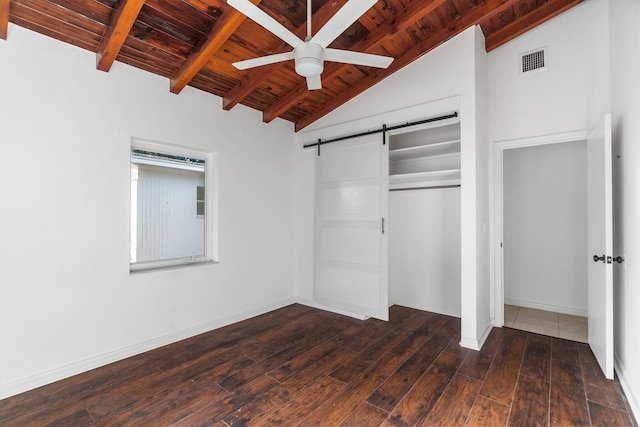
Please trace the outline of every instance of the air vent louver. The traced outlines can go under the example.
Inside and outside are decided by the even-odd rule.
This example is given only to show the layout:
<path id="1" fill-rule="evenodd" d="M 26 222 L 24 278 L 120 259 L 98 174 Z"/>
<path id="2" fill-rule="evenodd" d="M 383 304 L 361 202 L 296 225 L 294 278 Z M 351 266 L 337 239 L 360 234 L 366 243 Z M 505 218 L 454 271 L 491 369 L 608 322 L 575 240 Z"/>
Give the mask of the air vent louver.
<path id="1" fill-rule="evenodd" d="M 528 52 L 521 55 L 521 73 L 526 73 L 537 70 L 544 69 L 546 66 L 546 48 L 542 48 L 534 51 Z"/>

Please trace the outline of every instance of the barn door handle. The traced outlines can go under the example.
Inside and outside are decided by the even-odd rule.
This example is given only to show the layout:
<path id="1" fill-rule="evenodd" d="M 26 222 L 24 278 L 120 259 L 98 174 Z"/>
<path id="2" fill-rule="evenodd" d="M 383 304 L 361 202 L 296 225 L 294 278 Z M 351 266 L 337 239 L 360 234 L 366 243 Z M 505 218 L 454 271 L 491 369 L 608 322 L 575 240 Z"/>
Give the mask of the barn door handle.
<path id="1" fill-rule="evenodd" d="M 385 219 L 383 216 L 381 219 L 381 230 L 382 234 L 385 234 Z"/>
<path id="2" fill-rule="evenodd" d="M 604 264 L 605 260 L 605 255 L 600 256 L 596 255 L 593 255 L 593 261 L 596 262 L 602 261 Z"/>

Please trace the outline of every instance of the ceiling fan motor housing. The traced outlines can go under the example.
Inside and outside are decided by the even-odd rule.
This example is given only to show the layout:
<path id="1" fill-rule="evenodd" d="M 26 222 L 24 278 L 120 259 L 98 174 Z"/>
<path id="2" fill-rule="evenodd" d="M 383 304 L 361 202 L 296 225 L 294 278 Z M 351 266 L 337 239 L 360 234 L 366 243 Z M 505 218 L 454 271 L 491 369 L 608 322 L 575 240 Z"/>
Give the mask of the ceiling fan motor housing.
<path id="1" fill-rule="evenodd" d="M 324 51 L 323 47 L 316 43 L 310 42 L 305 42 L 295 47 L 294 51 L 295 65 L 295 70 L 297 74 L 306 77 L 312 77 L 320 75 L 323 71 L 324 55 Z"/>

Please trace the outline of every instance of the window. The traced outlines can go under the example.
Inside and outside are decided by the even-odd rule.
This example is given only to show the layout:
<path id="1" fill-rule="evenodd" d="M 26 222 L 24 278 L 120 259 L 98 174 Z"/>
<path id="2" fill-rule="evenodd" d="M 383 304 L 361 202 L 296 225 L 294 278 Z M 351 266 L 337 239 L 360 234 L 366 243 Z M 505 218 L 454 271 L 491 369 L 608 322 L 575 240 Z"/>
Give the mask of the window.
<path id="1" fill-rule="evenodd" d="M 213 158 L 211 154 L 145 141 L 133 140 L 131 150 L 131 212 L 130 267 L 131 271 L 212 261 L 214 257 L 213 250 L 214 209 L 211 173 Z"/>

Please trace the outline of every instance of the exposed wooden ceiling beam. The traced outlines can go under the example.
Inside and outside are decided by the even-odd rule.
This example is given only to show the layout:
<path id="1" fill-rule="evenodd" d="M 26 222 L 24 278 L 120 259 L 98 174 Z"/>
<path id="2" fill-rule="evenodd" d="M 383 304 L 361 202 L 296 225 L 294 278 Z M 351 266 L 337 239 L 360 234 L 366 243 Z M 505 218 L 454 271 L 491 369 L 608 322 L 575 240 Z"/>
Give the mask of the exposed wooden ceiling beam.
<path id="1" fill-rule="evenodd" d="M 0 39 L 6 40 L 8 33 L 8 27 L 10 8 L 10 0 L 0 0 Z"/>
<path id="2" fill-rule="evenodd" d="M 416 44 L 400 57 L 395 59 L 388 69 L 378 69 L 368 77 L 339 95 L 329 100 L 314 112 L 297 121 L 295 125 L 296 133 L 358 95 L 367 89 L 435 48 L 455 35 L 459 34 L 470 27 L 502 12 L 507 8 L 515 4 L 519 0 L 486 0 L 485 2 L 472 9 L 464 15 L 442 28 L 428 38 Z"/>
<path id="3" fill-rule="evenodd" d="M 215 24 L 209 33 L 206 40 L 200 49 L 189 56 L 177 72 L 170 78 L 170 91 L 176 94 L 180 93 L 184 88 L 204 66 L 208 61 L 221 47 L 244 21 L 247 17 L 230 6 L 227 6 L 219 20 Z M 259 4 L 261 0 L 251 0 L 252 3 Z"/>
<path id="4" fill-rule="evenodd" d="M 97 52 L 97 69 L 103 71 L 109 71 L 112 65 L 119 53 L 130 31 L 134 24 L 145 1 L 143 0 L 121 0 L 112 15 L 111 21 L 105 33 Z"/>
<path id="5" fill-rule="evenodd" d="M 223 109 L 229 110 L 239 103 L 264 81 L 269 77 L 276 67 L 280 66 L 280 64 L 265 66 L 254 69 L 244 75 L 240 82 L 223 97 Z M 337 10 L 345 4 L 347 0 L 337 0 L 325 3 L 312 17 L 313 25 L 317 28 L 321 28 L 334 15 Z M 277 42 L 269 51 L 275 53 L 292 49 L 286 42 Z M 296 29 L 295 34 L 303 40 L 306 35 L 306 22 Z"/>
<path id="6" fill-rule="evenodd" d="M 485 41 L 485 47 L 488 52 L 512 40 L 520 35 L 560 14 L 584 0 L 551 0 L 518 19 L 511 24 L 504 27 L 488 36 Z"/>
<path id="7" fill-rule="evenodd" d="M 409 26 L 422 17 L 427 15 L 443 4 L 447 0 L 433 0 L 425 4 L 425 1 L 417 1 L 413 2 L 401 12 L 375 29 L 364 39 L 354 44 L 350 49 L 351 50 L 364 52 L 368 50 L 374 49 L 382 45 L 388 35 L 404 30 Z M 305 80 L 277 102 L 263 112 L 263 122 L 269 122 L 276 118 L 301 101 L 307 96 L 308 92 Z M 329 80 L 340 74 L 348 65 L 334 63 L 326 64 L 325 70 L 321 76 L 323 80 Z"/>

